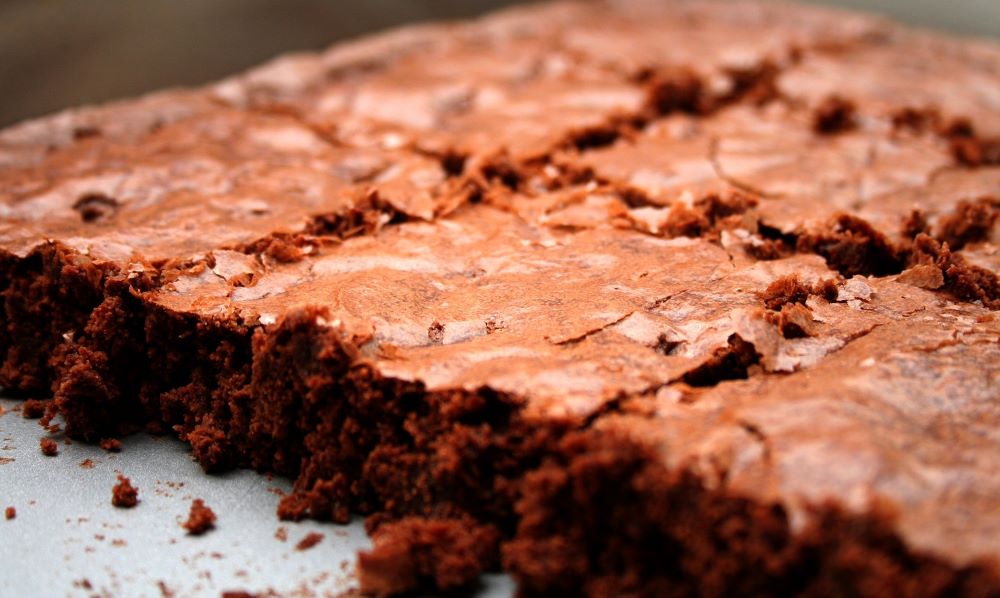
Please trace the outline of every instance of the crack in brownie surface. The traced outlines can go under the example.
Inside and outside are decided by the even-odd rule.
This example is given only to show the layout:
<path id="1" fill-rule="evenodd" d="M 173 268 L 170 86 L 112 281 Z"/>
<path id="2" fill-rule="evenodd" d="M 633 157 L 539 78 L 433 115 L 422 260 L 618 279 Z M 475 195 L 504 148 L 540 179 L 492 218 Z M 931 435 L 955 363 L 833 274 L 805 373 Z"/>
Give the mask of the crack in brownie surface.
<path id="1" fill-rule="evenodd" d="M 362 584 L 373 594 L 468 587 L 483 568 L 505 567 L 525 594 L 859 593 L 986 595 L 997 590 L 995 425 L 998 271 L 996 139 L 999 49 L 990 43 L 948 40 L 861 15 L 753 2 L 606 0 L 515 9 L 466 24 L 417 27 L 272 63 L 212 86 L 57 115 L 0 132 L 0 295 L 3 299 L 0 384 L 29 392 L 52 386 L 48 417 L 62 413 L 68 434 L 97 440 L 142 428 L 178 433 L 207 471 L 246 466 L 295 478 L 295 492 L 280 503 L 280 517 L 348 520 L 352 512 L 367 514 L 375 548 L 360 559 Z"/>

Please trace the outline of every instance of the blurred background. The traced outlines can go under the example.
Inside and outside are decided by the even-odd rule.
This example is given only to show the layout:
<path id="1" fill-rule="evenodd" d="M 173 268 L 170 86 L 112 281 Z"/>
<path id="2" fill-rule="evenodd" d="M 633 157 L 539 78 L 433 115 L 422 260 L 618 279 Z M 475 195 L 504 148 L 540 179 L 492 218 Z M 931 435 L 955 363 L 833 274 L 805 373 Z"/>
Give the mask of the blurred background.
<path id="1" fill-rule="evenodd" d="M 404 23 L 441 18 L 466 17 L 516 2 L 512 0 L 368 0 L 352 2 L 333 0 L 0 0 L 0 126 L 67 107 L 133 95 L 163 87 L 204 83 L 238 71 L 286 51 L 322 48 L 334 41 Z M 1000 37 L 1000 0 L 824 0 L 828 4 L 867 9 L 889 15 L 906 22 L 980 36 Z"/>

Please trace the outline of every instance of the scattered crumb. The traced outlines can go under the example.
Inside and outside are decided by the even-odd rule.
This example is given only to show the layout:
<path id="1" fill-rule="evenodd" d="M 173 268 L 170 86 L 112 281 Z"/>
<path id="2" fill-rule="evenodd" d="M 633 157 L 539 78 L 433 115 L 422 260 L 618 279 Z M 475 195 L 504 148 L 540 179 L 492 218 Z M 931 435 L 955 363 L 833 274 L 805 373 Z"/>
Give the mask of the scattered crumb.
<path id="1" fill-rule="evenodd" d="M 47 431 L 51 434 L 58 434 L 61 430 L 61 425 L 57 423 L 52 423 L 44 426 Z"/>
<path id="2" fill-rule="evenodd" d="M 323 534 L 316 532 L 311 532 L 302 538 L 296 545 L 296 550 L 304 551 L 313 547 L 320 543 L 324 538 Z"/>
<path id="3" fill-rule="evenodd" d="M 116 538 L 111 540 L 111 545 L 117 547 L 122 547 L 127 546 L 127 541 L 123 539 L 119 538 Z"/>
<path id="4" fill-rule="evenodd" d="M 85 579 L 78 580 L 73 582 L 74 587 L 80 588 L 88 590 L 91 590 L 93 586 L 88 579 L 84 578 Z"/>
<path id="5" fill-rule="evenodd" d="M 161 580 L 161 581 L 156 582 L 162 598 L 173 598 L 174 592 L 167 586 L 165 582 Z"/>
<path id="6" fill-rule="evenodd" d="M 428 330 L 428 338 L 432 343 L 439 344 L 443 342 L 445 331 L 445 326 L 436 319 L 430 326 Z"/>
<path id="7" fill-rule="evenodd" d="M 201 535 L 212 529 L 217 518 L 211 508 L 206 505 L 202 499 L 193 499 L 188 518 L 181 526 L 191 535 Z"/>
<path id="8" fill-rule="evenodd" d="M 138 490 L 132 486 L 131 481 L 126 477 L 119 473 L 117 477 L 118 482 L 113 488 L 112 503 L 115 507 L 124 508 L 133 508 L 138 502 Z"/>
<path id="9" fill-rule="evenodd" d="M 16 508 L 12 506 L 8 506 L 5 510 L 5 518 L 8 520 L 14 519 L 16 516 Z"/>
<path id="10" fill-rule="evenodd" d="M 59 451 L 57 443 L 53 440 L 49 438 L 42 438 L 40 441 L 40 448 L 42 453 L 46 456 L 57 456 Z"/>
<path id="11" fill-rule="evenodd" d="M 0 416 L 2 416 L 6 413 L 6 409 L 1 405 L 0 406 Z"/>
<path id="12" fill-rule="evenodd" d="M 100 440 L 99 445 L 103 450 L 110 452 L 120 452 L 122 449 L 122 444 L 120 440 L 115 438 L 107 438 Z"/>
<path id="13" fill-rule="evenodd" d="M 288 536 L 287 529 L 283 527 L 278 527 L 274 535 L 275 538 L 280 541 L 283 542 L 287 541 Z"/>
<path id="14" fill-rule="evenodd" d="M 79 465 L 81 468 L 86 469 L 92 469 L 95 465 L 94 461 L 92 459 L 88 458 L 83 460 L 82 460 Z"/>
<path id="15" fill-rule="evenodd" d="M 44 415 L 46 408 L 46 402 L 36 399 L 28 399 L 22 403 L 22 416 L 27 419 L 36 419 L 40 418 Z"/>
<path id="16" fill-rule="evenodd" d="M 815 110 L 813 117 L 813 128 L 816 133 L 823 134 L 834 134 L 849 130 L 856 126 L 856 107 L 853 102 L 837 96 L 829 96 Z"/>
<path id="17" fill-rule="evenodd" d="M 15 458 L 11 457 L 0 457 L 0 465 L 4 465 L 15 461 Z"/>

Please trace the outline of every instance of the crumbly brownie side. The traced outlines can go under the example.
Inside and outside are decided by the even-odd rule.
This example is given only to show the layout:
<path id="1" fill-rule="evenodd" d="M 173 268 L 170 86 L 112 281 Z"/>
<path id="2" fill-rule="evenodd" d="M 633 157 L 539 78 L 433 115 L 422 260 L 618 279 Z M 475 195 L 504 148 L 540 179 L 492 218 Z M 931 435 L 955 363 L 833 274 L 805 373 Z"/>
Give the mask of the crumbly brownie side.
<path id="1" fill-rule="evenodd" d="M 0 370 L 0 386 L 9 391 L 46 391 L 54 376 L 49 360 L 64 337 L 82 329 L 90 311 L 100 303 L 103 285 L 109 269 L 71 251 L 58 243 L 46 243 L 22 258 L 0 251 L 0 312 L 3 316 L 0 334 L 0 354 L 3 360 Z"/>
<path id="2" fill-rule="evenodd" d="M 596 596 L 623 593 L 640 596 L 729 594 L 769 596 L 798 595 L 926 596 L 931 595 L 987 596 L 995 592 L 1000 580 L 991 561 L 956 567 L 946 559 L 910 548 L 898 535 L 891 507 L 882 512 L 876 507 L 862 516 L 846 512 L 838 502 L 814 504 L 808 508 L 808 523 L 797 525 L 781 503 L 753 500 L 724 488 L 713 488 L 694 472 L 665 469 L 657 464 L 657 451 L 619 431 L 587 430 L 567 435 L 542 467 L 525 475 L 516 511 L 520 517 L 517 535 L 503 546 L 503 565 L 516 579 L 522 596 L 565 594 Z"/>

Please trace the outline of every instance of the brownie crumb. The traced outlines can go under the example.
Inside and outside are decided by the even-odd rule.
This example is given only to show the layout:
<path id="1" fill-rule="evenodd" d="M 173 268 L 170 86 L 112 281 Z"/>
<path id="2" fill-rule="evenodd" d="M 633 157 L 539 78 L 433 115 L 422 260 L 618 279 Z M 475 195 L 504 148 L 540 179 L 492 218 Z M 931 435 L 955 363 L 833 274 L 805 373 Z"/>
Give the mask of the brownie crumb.
<path id="1" fill-rule="evenodd" d="M 296 545 L 296 550 L 302 551 L 310 549 L 320 543 L 324 538 L 323 534 L 316 532 L 311 532 L 302 538 Z"/>
<path id="2" fill-rule="evenodd" d="M 113 438 L 105 438 L 100 440 L 99 444 L 100 448 L 108 452 L 120 452 L 122 449 L 122 443 L 119 439 Z"/>
<path id="3" fill-rule="evenodd" d="M 816 332 L 816 326 L 813 319 L 811 310 L 799 303 L 791 303 L 782 306 L 780 311 L 777 315 L 777 325 L 782 335 L 786 338 L 799 338 L 815 336 Z"/>
<path id="4" fill-rule="evenodd" d="M 780 259 L 788 256 L 793 253 L 792 248 L 782 239 L 772 239 L 755 236 L 752 241 L 743 246 L 748 255 L 759 260 L 768 261 Z"/>
<path id="5" fill-rule="evenodd" d="M 759 64 L 752 66 L 729 67 L 725 69 L 727 75 L 732 81 L 732 90 L 712 107 L 717 109 L 722 105 L 740 102 L 756 106 L 763 106 L 781 97 L 781 92 L 777 83 L 782 68 L 771 60 L 765 60 Z M 797 50 L 793 49 L 791 54 L 796 55 Z M 792 61 L 799 60 L 793 56 Z"/>
<path id="6" fill-rule="evenodd" d="M 759 362 L 760 357 L 753 344 L 745 341 L 738 334 L 733 334 L 728 339 L 728 345 L 718 349 L 705 363 L 686 373 L 683 377 L 683 381 L 693 387 L 704 387 L 713 386 L 725 380 L 744 379 L 749 377 L 748 371 L 751 366 Z"/>
<path id="7" fill-rule="evenodd" d="M 938 126 L 938 134 L 946 138 L 954 139 L 957 138 L 976 138 L 976 133 L 973 124 L 968 118 L 955 118 L 947 122 Z"/>
<path id="8" fill-rule="evenodd" d="M 467 588 L 475 583 L 481 571 L 495 565 L 500 533 L 492 526 L 478 524 L 466 518 L 438 520 L 415 517 L 408 517 L 397 521 L 384 524 L 373 533 L 374 550 L 360 553 L 358 557 L 358 574 L 362 594 L 392 595 L 420 588 L 430 587 L 446 592 Z"/>
<path id="9" fill-rule="evenodd" d="M 428 338 L 432 343 L 439 344 L 443 342 L 445 328 L 443 324 L 435 320 L 428 329 Z"/>
<path id="10" fill-rule="evenodd" d="M 912 210 L 903 220 L 901 224 L 901 235 L 906 239 L 912 239 L 921 234 L 925 234 L 930 232 L 930 226 L 924 213 L 919 210 Z"/>
<path id="11" fill-rule="evenodd" d="M 5 518 L 10 521 L 16 517 L 16 508 L 12 506 L 8 506 L 5 510 Z"/>
<path id="12" fill-rule="evenodd" d="M 188 535 L 201 535 L 214 528 L 217 517 L 210 507 L 207 506 L 202 499 L 199 498 L 192 501 L 188 518 L 181 526 L 188 531 Z"/>
<path id="13" fill-rule="evenodd" d="M 274 535 L 275 538 L 280 541 L 283 542 L 287 541 L 288 535 L 286 527 L 278 527 Z"/>
<path id="14" fill-rule="evenodd" d="M 652 113 L 659 115 L 665 115 L 677 112 L 696 114 L 707 112 L 709 108 L 705 98 L 703 81 L 694 71 L 687 69 L 677 69 L 671 72 L 646 74 L 641 77 L 647 80 L 647 104 Z"/>
<path id="15" fill-rule="evenodd" d="M 95 465 L 94 461 L 92 459 L 88 458 L 83 460 L 82 460 L 79 465 L 81 468 L 86 469 L 92 469 Z"/>
<path id="16" fill-rule="evenodd" d="M 164 581 L 160 580 L 157 584 L 159 590 L 162 598 L 173 598 L 175 594 Z"/>
<path id="17" fill-rule="evenodd" d="M 850 130 L 856 127 L 856 107 L 854 103 L 838 96 L 829 96 L 815 110 L 813 116 L 813 128 L 816 133 L 823 134 L 835 134 Z"/>
<path id="18" fill-rule="evenodd" d="M 73 204 L 72 208 L 77 211 L 83 221 L 87 223 L 92 223 L 98 221 L 106 220 L 112 216 L 119 207 L 119 202 L 113 198 L 103 194 L 97 193 L 89 193 L 82 196 Z"/>
<path id="19" fill-rule="evenodd" d="M 44 401 L 36 399 L 27 399 L 22 404 L 22 416 L 27 419 L 39 419 L 44 415 L 48 404 Z"/>
<path id="20" fill-rule="evenodd" d="M 983 139 L 973 136 L 955 136 L 950 139 L 951 151 L 954 158 L 959 164 L 970 167 L 976 167 L 1000 165 L 1000 139 Z"/>
<path id="21" fill-rule="evenodd" d="M 610 146 L 622 136 L 622 128 L 614 123 L 607 123 L 602 125 L 585 128 L 581 130 L 573 132 L 565 142 L 569 146 L 579 151 L 585 151 Z"/>
<path id="22" fill-rule="evenodd" d="M 939 225 L 939 231 L 936 236 L 940 240 L 947 243 L 952 250 L 958 250 L 970 243 L 988 240 L 997 221 L 1000 216 L 1000 199 L 993 197 L 981 197 L 974 201 L 962 200 L 958 203 L 953 213 L 942 219 Z"/>
<path id="23" fill-rule="evenodd" d="M 856 275 L 870 275 L 881 276 L 900 273 L 905 262 L 898 248 L 883 234 L 862 218 L 847 214 L 841 214 L 823 229 L 804 234 L 797 239 L 797 251 L 804 253 L 814 253 L 825 258 L 828 264 L 846 277 L 852 277 Z"/>
<path id="24" fill-rule="evenodd" d="M 183 439 L 189 444 L 193 455 L 207 473 L 214 473 L 230 469 L 236 465 L 236 457 L 228 438 L 222 430 L 211 425 L 198 424 L 194 429 L 186 434 Z"/>
<path id="25" fill-rule="evenodd" d="M 920 235 L 915 239 L 914 248 L 910 256 L 911 270 L 919 266 L 929 266 L 939 269 L 943 281 L 942 288 L 960 299 L 971 301 L 978 301 L 990 309 L 1000 309 L 1000 278 L 992 271 L 967 263 L 961 255 L 953 254 L 948 246 L 927 235 Z M 922 273 L 920 280 L 927 280 L 927 273 Z"/>
<path id="26" fill-rule="evenodd" d="M 80 141 L 86 139 L 98 137 L 102 136 L 102 131 L 100 127 L 87 125 L 85 126 L 78 126 L 73 128 L 72 134 L 74 141 Z"/>
<path id="27" fill-rule="evenodd" d="M 40 441 L 40 448 L 43 455 L 52 457 L 58 455 L 59 451 L 57 443 L 53 440 L 49 438 L 42 438 Z"/>
<path id="28" fill-rule="evenodd" d="M 836 300 L 837 290 L 835 281 L 828 279 L 820 281 L 812 285 L 802 282 L 795 274 L 778 278 L 769 285 L 760 295 L 766 307 L 771 310 L 779 311 L 789 304 L 805 304 L 810 296 L 820 296 L 830 301 Z"/>
<path id="29" fill-rule="evenodd" d="M 705 237 L 713 240 L 717 239 L 722 230 L 738 226 L 742 220 L 742 215 L 758 205 L 757 199 L 742 192 L 734 191 L 722 194 L 712 193 L 698 198 L 691 207 L 677 203 L 671 209 L 662 233 L 669 237 Z"/>
<path id="30" fill-rule="evenodd" d="M 263 251 L 263 255 L 279 263 L 293 263 L 301 260 L 306 256 L 306 252 L 296 244 L 285 238 L 274 237 Z"/>
<path id="31" fill-rule="evenodd" d="M 138 491 L 131 483 L 130 479 L 120 474 L 117 475 L 118 482 L 113 488 L 112 503 L 115 507 L 124 508 L 134 508 L 138 502 Z"/>
<path id="32" fill-rule="evenodd" d="M 940 127 L 941 117 L 940 113 L 936 109 L 928 108 L 903 107 L 891 113 L 890 116 L 894 130 L 908 130 L 918 134 L 928 130 L 935 130 Z"/>

